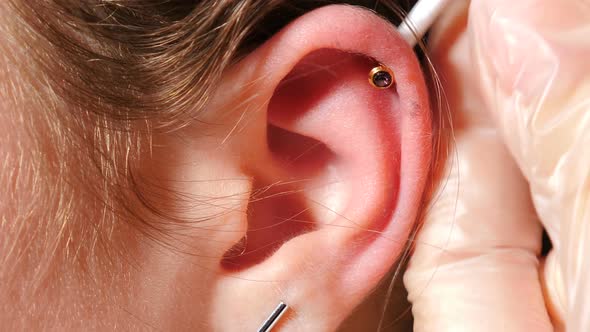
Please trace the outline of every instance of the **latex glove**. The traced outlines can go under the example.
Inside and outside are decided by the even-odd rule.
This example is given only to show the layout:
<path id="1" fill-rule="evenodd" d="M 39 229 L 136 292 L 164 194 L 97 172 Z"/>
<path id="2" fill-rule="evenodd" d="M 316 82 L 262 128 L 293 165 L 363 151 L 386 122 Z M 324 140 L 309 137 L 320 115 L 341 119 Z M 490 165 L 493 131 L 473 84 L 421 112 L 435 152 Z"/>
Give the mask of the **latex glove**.
<path id="1" fill-rule="evenodd" d="M 508 146 L 530 184 L 534 205 L 554 244 L 554 249 L 548 257 L 543 271 L 548 303 L 557 323 L 566 322 L 567 331 L 590 331 L 590 257 L 585 256 L 590 253 L 590 2 L 583 0 L 540 1 L 524 0 L 515 1 L 499 0 L 490 1 L 478 0 L 472 3 L 469 20 L 474 23 L 470 30 L 470 40 L 485 102 L 499 124 Z"/>
<path id="2" fill-rule="evenodd" d="M 466 2 L 456 0 L 434 28 L 431 38 L 432 57 L 441 76 L 454 118 L 456 142 L 449 159 L 448 181 L 444 181 L 416 241 L 416 249 L 405 277 L 405 281 L 413 307 L 416 331 L 548 331 L 554 329 L 548 317 L 540 277 L 538 257 L 541 244 L 540 225 L 531 204 L 527 184 L 506 150 L 487 115 L 492 113 L 531 187 L 532 195 L 542 221 L 548 228 L 556 249 L 545 268 L 546 283 L 557 326 L 563 315 L 567 317 L 568 331 L 590 331 L 587 312 L 590 295 L 584 272 L 590 265 L 582 259 L 583 248 L 590 246 L 590 234 L 586 226 L 589 183 L 587 178 L 590 154 L 582 150 L 588 143 L 588 109 L 590 94 L 588 90 L 588 66 L 581 63 L 588 54 L 588 5 L 577 1 L 516 1 L 474 0 L 468 10 Z"/>

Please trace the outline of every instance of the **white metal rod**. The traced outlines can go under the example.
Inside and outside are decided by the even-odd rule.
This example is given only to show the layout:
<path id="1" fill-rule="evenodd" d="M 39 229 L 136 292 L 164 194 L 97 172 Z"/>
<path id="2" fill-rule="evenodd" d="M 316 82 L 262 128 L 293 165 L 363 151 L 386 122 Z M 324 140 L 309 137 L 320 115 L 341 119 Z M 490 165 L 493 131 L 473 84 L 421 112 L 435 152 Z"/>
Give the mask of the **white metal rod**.
<path id="1" fill-rule="evenodd" d="M 422 39 L 435 20 L 451 0 L 419 0 L 398 28 L 399 32 L 413 48 L 421 38 Z"/>

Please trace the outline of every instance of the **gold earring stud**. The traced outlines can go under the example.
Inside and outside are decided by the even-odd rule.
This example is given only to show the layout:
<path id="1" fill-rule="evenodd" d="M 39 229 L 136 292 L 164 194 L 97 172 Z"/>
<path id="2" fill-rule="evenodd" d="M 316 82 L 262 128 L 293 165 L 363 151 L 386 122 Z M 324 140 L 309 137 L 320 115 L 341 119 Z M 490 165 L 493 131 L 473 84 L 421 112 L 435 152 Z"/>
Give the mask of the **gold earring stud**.
<path id="1" fill-rule="evenodd" d="M 380 64 L 379 66 L 375 67 L 370 71 L 369 76 L 369 81 L 372 86 L 379 89 L 386 89 L 394 85 L 395 81 L 395 77 L 393 71 L 384 65 Z"/>

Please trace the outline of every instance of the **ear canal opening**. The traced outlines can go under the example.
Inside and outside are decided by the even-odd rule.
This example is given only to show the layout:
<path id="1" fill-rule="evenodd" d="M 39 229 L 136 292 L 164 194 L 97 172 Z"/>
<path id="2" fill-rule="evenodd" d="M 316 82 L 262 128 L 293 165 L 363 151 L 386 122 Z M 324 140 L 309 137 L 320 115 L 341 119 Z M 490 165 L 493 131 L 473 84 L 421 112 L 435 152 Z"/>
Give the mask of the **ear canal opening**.
<path id="1" fill-rule="evenodd" d="M 248 228 L 246 235 L 225 253 L 221 262 L 223 268 L 230 271 L 241 271 L 260 263 L 270 256 L 285 243 L 289 240 L 299 235 L 315 230 L 315 223 L 312 216 L 308 211 L 306 199 L 297 188 L 287 181 L 267 184 L 255 183 L 254 189 L 251 193 L 247 210 Z"/>
<path id="2" fill-rule="evenodd" d="M 312 231 L 316 228 L 316 221 L 309 210 L 310 203 L 305 190 L 312 178 L 321 178 L 329 164 L 333 164 L 336 156 L 326 145 L 315 139 L 269 124 L 267 132 L 267 142 L 269 150 L 275 159 L 287 172 L 292 178 L 267 184 L 255 183 L 254 189 L 251 193 L 247 210 L 248 229 L 245 235 L 225 253 L 221 263 L 222 267 L 230 271 L 236 271 L 243 270 L 262 262 L 273 254 L 280 246 L 296 236 Z"/>

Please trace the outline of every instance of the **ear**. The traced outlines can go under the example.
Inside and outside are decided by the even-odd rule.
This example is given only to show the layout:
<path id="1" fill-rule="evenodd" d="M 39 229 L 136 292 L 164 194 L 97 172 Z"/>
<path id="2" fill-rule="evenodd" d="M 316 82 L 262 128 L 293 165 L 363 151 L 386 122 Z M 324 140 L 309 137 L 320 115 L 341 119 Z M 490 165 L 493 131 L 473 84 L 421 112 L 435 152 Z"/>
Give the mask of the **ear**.
<path id="1" fill-rule="evenodd" d="M 206 112 L 201 118 L 205 122 L 226 124 L 205 135 L 212 142 L 209 156 L 222 153 L 225 157 L 200 158 L 200 164 L 207 165 L 220 158 L 226 161 L 208 173 L 213 177 L 228 167 L 249 180 L 241 183 L 249 193 L 249 199 L 239 201 L 239 206 L 224 216 L 225 224 L 208 233 L 211 237 L 222 237 L 227 245 L 219 247 L 214 287 L 208 291 L 213 295 L 212 312 L 216 330 L 255 330 L 280 300 L 290 306 L 289 316 L 280 323 L 287 330 L 334 330 L 371 291 L 391 268 L 403 249 L 418 214 L 431 157 L 431 119 L 426 86 L 414 52 L 391 25 L 369 11 L 341 5 L 320 8 L 297 19 L 227 72 Z M 368 73 L 381 62 L 395 72 L 396 86 L 379 91 L 368 83 Z M 197 154 L 195 145 L 184 144 L 180 154 Z"/>
<path id="2" fill-rule="evenodd" d="M 247 229 L 240 242 L 226 253 L 222 263 L 225 277 L 220 280 L 220 303 L 251 303 L 233 308 L 219 307 L 227 316 L 229 309 L 238 317 L 245 315 L 260 323 L 280 300 L 289 304 L 294 313 L 285 325 L 304 330 L 333 330 L 369 293 L 392 266 L 403 249 L 419 210 L 431 155 L 431 120 L 427 92 L 419 64 L 412 50 L 392 26 L 370 12 L 346 6 L 329 6 L 312 12 L 294 22 L 236 66 L 228 78 L 243 89 L 224 95 L 223 100 L 249 100 L 249 106 L 234 113 L 234 121 L 242 120 L 230 139 L 237 145 L 243 160 L 243 167 L 254 180 L 247 214 L 242 217 Z M 379 91 L 368 83 L 368 72 L 380 62 L 395 71 L 397 86 Z M 226 322 L 228 330 L 240 326 L 230 320 Z M 261 299 L 260 304 L 252 305 L 252 298 Z"/>

